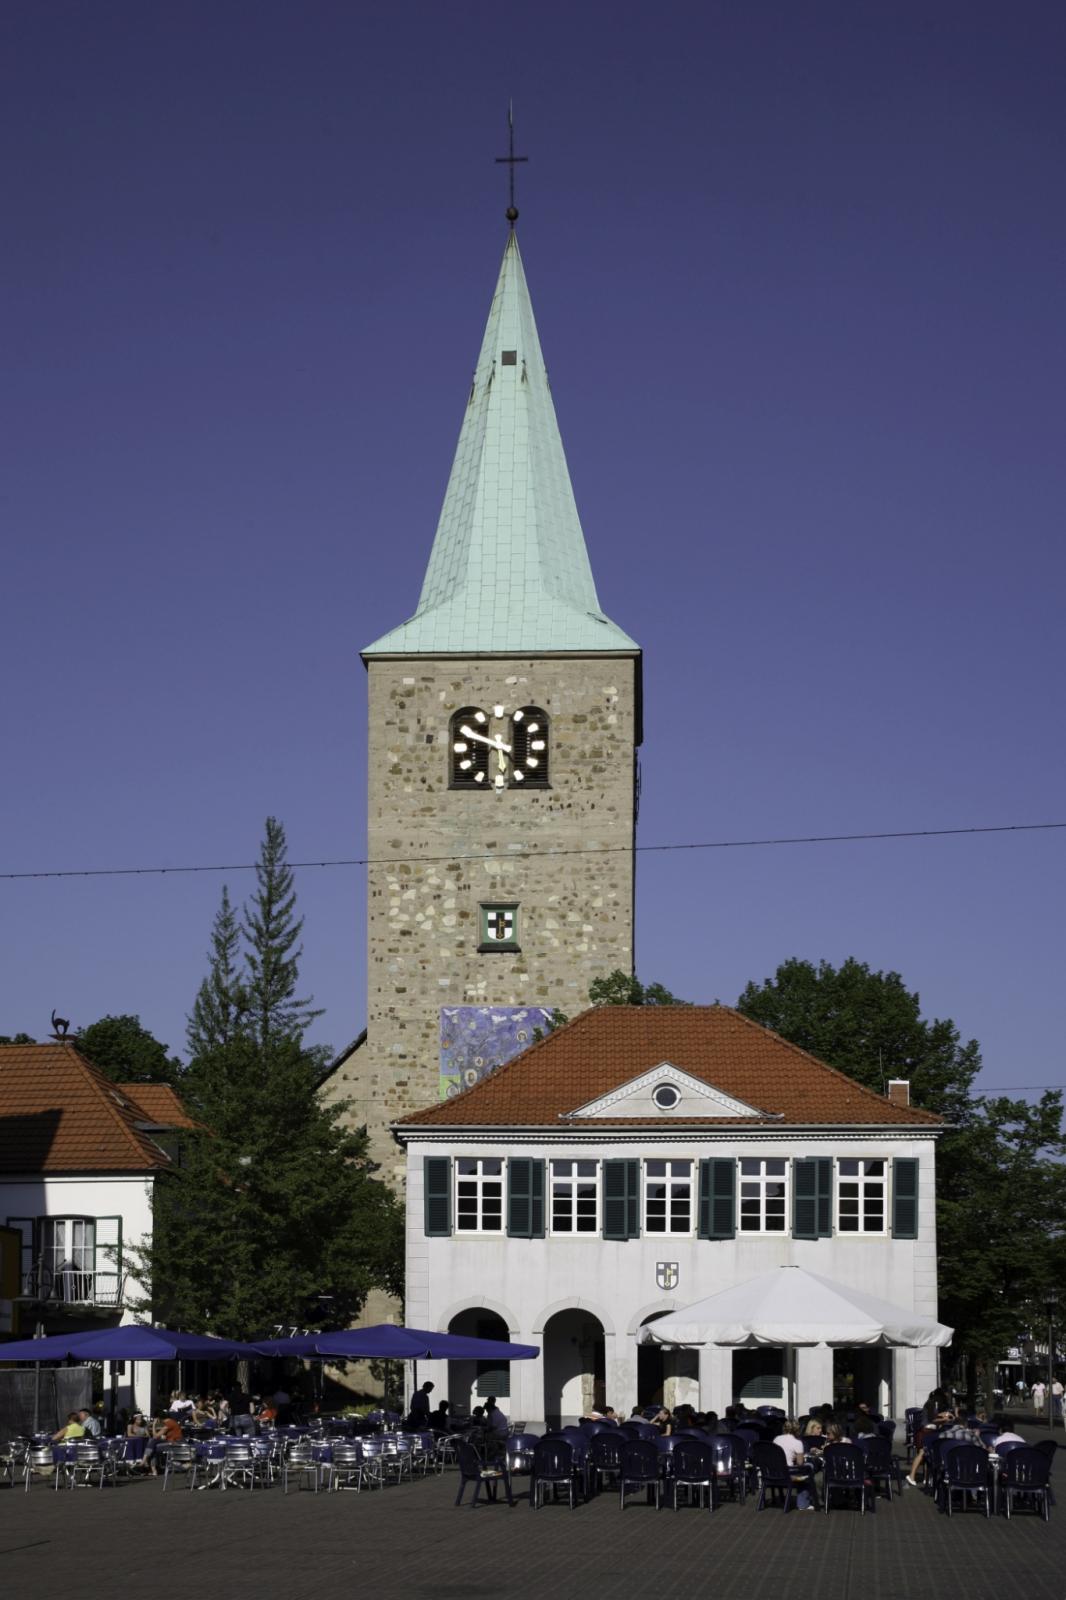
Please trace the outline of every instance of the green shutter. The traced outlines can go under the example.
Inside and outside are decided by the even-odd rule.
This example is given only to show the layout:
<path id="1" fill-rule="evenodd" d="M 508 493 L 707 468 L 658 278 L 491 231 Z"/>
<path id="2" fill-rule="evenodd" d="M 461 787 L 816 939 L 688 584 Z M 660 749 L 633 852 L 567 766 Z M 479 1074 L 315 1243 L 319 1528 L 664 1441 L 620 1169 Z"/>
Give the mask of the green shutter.
<path id="1" fill-rule="evenodd" d="M 118 1306 L 123 1302 L 121 1293 L 123 1275 L 122 1252 L 122 1218 L 118 1216 L 96 1217 L 94 1232 L 94 1279 L 93 1300 L 97 1306 Z"/>
<path id="2" fill-rule="evenodd" d="M 603 1238 L 623 1240 L 639 1237 L 639 1197 L 640 1189 L 639 1162 L 634 1159 L 604 1161 L 603 1166 Z"/>
<path id="3" fill-rule="evenodd" d="M 507 1232 L 510 1237 L 539 1238 L 544 1237 L 544 1202 L 545 1164 L 543 1160 L 511 1157 L 508 1161 L 508 1191 Z"/>
<path id="4" fill-rule="evenodd" d="M 892 1237 L 902 1239 L 916 1239 L 918 1235 L 918 1183 L 919 1163 L 916 1158 L 894 1158 L 892 1162 L 893 1195 L 892 1200 Z"/>
<path id="5" fill-rule="evenodd" d="M 814 1239 L 832 1236 L 832 1158 L 825 1157 L 793 1160 L 793 1236 L 797 1238 Z"/>
<path id="6" fill-rule="evenodd" d="M 698 1237 L 708 1239 L 730 1239 L 736 1236 L 736 1161 L 732 1158 L 709 1158 L 699 1162 L 699 1222 Z"/>
<path id="7" fill-rule="evenodd" d="M 31 1285 L 35 1264 L 34 1255 L 35 1219 L 8 1216 L 6 1226 L 20 1233 L 19 1294 L 31 1292 Z"/>
<path id="8" fill-rule="evenodd" d="M 424 1157 L 424 1212 L 425 1232 L 427 1236 L 450 1236 L 452 1231 L 451 1182 L 451 1157 Z"/>

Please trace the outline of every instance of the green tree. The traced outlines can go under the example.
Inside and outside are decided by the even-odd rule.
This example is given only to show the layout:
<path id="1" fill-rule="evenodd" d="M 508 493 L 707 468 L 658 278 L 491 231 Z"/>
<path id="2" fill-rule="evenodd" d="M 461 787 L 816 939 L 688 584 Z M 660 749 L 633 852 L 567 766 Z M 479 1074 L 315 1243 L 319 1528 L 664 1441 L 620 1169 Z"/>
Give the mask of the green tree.
<path id="1" fill-rule="evenodd" d="M 956 1329 L 952 1350 L 969 1394 L 976 1391 L 979 1366 L 996 1360 L 1017 1339 L 1040 1299 L 1044 1284 L 1066 1268 L 1061 1226 L 1066 1210 L 1066 1143 L 1062 1131 L 1062 1095 L 1052 1091 L 1036 1105 L 1006 1098 L 984 1099 L 972 1091 L 982 1061 L 976 1040 L 963 1043 L 952 1020 L 923 1020 L 918 994 L 907 990 L 899 974 L 877 972 L 851 957 L 838 968 L 792 958 L 761 984 L 749 983 L 737 1002 L 739 1010 L 879 1093 L 891 1076 L 910 1079 L 913 1102 L 944 1117 L 947 1125 L 937 1148 L 937 1216 L 940 1318 Z"/>
<path id="2" fill-rule="evenodd" d="M 350 1321 L 374 1285 L 399 1293 L 402 1287 L 403 1220 L 401 1207 L 368 1160 L 366 1132 L 340 1126 L 341 1105 L 324 1106 L 315 1095 L 318 1053 L 303 1043 L 303 1030 L 313 1014 L 307 1001 L 297 1000 L 300 927 L 280 823 L 268 820 L 255 896 L 240 926 L 225 894 L 213 924 L 208 975 L 198 992 L 189 1020 L 190 1057 L 183 1098 L 205 1129 L 183 1141 L 183 1164 L 155 1185 L 153 1242 L 138 1265 L 148 1288 L 146 1302 L 157 1318 L 190 1329 L 253 1339 L 280 1324 L 309 1325 L 321 1319 L 323 1295 L 329 1297 L 330 1321 Z"/>
<path id="3" fill-rule="evenodd" d="M 239 976 L 240 958 L 240 931 L 236 915 L 229 899 L 228 887 L 223 885 L 221 904 L 212 927 L 208 974 L 201 984 L 188 1019 L 186 1036 L 190 1056 L 198 1058 L 232 1043 L 243 1030 L 248 1008 L 248 1000 Z"/>
<path id="4" fill-rule="evenodd" d="M 178 1058 L 168 1054 L 168 1047 L 156 1039 L 142 1024 L 137 1014 L 107 1015 L 79 1031 L 72 1042 L 93 1065 L 113 1081 L 129 1083 L 165 1083 L 176 1087 L 182 1079 L 182 1065 Z"/>
<path id="5" fill-rule="evenodd" d="M 628 974 L 622 969 L 616 969 L 602 978 L 594 979 L 589 988 L 589 1000 L 592 1005 L 624 1005 L 629 1006 L 684 1005 L 690 1003 L 679 999 L 659 983 L 645 985 L 634 975 Z"/>
<path id="6" fill-rule="evenodd" d="M 36 1043 L 35 1039 L 27 1033 L 21 1031 L 12 1036 L 0 1035 L 0 1045 L 23 1045 Z"/>

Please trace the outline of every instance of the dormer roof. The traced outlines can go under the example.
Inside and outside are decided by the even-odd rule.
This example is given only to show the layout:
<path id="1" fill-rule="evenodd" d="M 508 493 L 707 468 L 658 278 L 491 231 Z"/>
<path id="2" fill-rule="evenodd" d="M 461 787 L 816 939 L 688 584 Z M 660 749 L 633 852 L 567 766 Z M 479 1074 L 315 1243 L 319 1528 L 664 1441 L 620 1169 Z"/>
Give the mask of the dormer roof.
<path id="1" fill-rule="evenodd" d="M 401 1119 L 394 1127 L 400 1138 L 422 1128 L 590 1130 L 609 1127 L 728 1126 L 765 1129 L 804 1126 L 937 1130 L 943 1121 L 930 1112 L 888 1100 L 732 1009 L 725 1006 L 599 1007 L 586 1011 L 465 1092 Z M 663 1107 L 654 1101 L 657 1087 L 672 1082 L 680 1091 L 676 1105 Z"/>
<path id="2" fill-rule="evenodd" d="M 418 606 L 412 617 L 365 648 L 363 657 L 411 654 L 637 653 L 640 647 L 601 611 L 574 496 L 516 236 L 512 230 L 506 246 Z"/>
<path id="3" fill-rule="evenodd" d="M 157 1128 L 194 1126 L 171 1089 L 155 1085 L 118 1085 L 89 1063 L 71 1043 L 62 1042 L 0 1046 L 0 1174 L 148 1173 L 170 1166 L 170 1158 L 150 1135 Z"/>

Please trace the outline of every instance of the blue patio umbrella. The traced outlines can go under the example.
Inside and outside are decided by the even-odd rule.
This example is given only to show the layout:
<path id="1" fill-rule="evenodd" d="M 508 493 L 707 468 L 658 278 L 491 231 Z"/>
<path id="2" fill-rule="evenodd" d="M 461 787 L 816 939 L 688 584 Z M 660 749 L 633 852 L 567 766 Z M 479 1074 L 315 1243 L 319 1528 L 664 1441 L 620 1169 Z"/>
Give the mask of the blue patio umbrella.
<path id="1" fill-rule="evenodd" d="M 78 1354 L 75 1341 L 84 1335 L 72 1334 L 60 1334 L 37 1338 L 16 1340 L 0 1344 L 0 1361 L 63 1361 Z"/>
<path id="2" fill-rule="evenodd" d="M 75 1354 L 85 1359 L 119 1361 L 170 1361 L 255 1359 L 260 1353 L 256 1345 L 235 1340 L 132 1323 L 109 1329 L 103 1329 L 74 1336 L 71 1342 Z"/>
<path id="3" fill-rule="evenodd" d="M 539 1347 L 455 1334 L 381 1324 L 374 1326 L 319 1334 L 315 1340 L 315 1350 L 320 1356 L 353 1359 L 385 1359 L 512 1360 L 533 1359 L 541 1354 Z"/>

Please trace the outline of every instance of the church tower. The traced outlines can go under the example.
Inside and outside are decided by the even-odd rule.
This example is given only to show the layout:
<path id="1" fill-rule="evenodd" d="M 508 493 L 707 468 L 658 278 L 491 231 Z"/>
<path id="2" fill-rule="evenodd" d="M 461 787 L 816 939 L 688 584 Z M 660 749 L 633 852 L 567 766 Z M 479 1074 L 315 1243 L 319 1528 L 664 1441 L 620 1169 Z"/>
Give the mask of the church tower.
<path id="1" fill-rule="evenodd" d="M 397 1177 L 403 1164 L 387 1130 L 391 1120 L 457 1091 L 529 1041 L 546 1008 L 574 1015 L 585 1007 L 592 979 L 633 965 L 636 750 L 640 740 L 640 647 L 601 611 L 578 515 L 514 228 L 506 246 L 417 610 L 363 651 L 369 690 L 368 1032 L 337 1089 L 352 1098 L 353 1117 L 369 1126 L 372 1155 Z"/>

